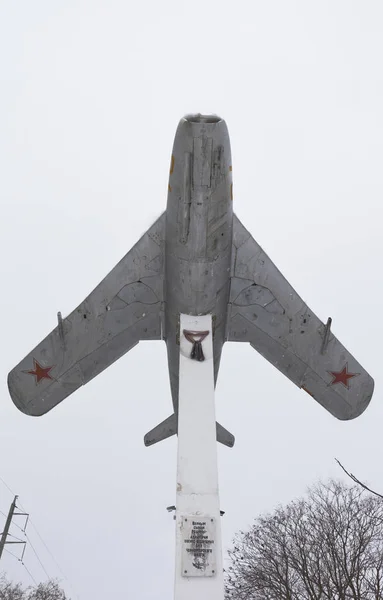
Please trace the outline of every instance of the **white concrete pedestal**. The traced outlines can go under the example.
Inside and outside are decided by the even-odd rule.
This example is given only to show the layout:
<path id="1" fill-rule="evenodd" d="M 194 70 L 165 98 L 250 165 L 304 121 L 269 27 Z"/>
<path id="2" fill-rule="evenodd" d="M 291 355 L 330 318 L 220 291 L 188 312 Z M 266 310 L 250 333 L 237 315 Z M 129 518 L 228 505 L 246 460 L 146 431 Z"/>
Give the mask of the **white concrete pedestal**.
<path id="1" fill-rule="evenodd" d="M 212 320 L 211 315 L 196 317 L 180 314 L 180 349 L 177 486 L 176 517 L 176 549 L 175 600 L 223 600 L 224 592 L 218 478 L 214 391 L 213 349 L 212 340 Z M 201 344 L 205 360 L 201 361 L 190 358 L 193 345 L 184 335 L 185 330 L 190 332 L 207 331 L 207 335 Z"/>

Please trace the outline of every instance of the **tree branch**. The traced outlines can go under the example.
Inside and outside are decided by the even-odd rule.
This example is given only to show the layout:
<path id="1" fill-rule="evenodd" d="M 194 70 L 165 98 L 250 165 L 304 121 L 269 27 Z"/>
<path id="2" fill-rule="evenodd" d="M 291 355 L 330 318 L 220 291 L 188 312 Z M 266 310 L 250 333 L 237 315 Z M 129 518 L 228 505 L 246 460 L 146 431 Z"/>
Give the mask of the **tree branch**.
<path id="1" fill-rule="evenodd" d="M 383 499 L 383 495 L 373 490 L 364 484 L 354 475 L 346 470 L 345 468 L 337 458 L 335 458 L 336 461 L 342 469 L 346 474 L 349 477 L 356 483 L 366 490 L 380 498 Z"/>

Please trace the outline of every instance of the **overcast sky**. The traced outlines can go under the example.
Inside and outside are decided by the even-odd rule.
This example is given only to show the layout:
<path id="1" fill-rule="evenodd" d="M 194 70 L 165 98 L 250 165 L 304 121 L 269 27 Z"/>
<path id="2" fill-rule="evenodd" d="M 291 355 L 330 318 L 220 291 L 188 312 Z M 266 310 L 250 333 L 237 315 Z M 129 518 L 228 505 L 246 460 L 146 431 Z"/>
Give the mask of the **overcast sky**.
<path id="1" fill-rule="evenodd" d="M 142 343 L 43 418 L 26 417 L 13 406 L 6 385 L 6 375 L 56 324 L 56 312 L 70 313 L 120 259 L 165 208 L 170 155 L 176 126 L 186 112 L 215 112 L 226 120 L 231 137 L 234 181 L 234 208 L 240 219 L 322 321 L 332 316 L 334 333 L 376 379 L 375 394 L 366 412 L 353 422 L 337 421 L 309 396 L 298 389 L 248 345 L 225 344 L 216 394 L 217 419 L 237 436 L 234 449 L 218 448 L 224 546 L 228 547 L 235 532 L 250 525 L 254 517 L 300 495 L 319 478 L 342 477 L 335 456 L 360 477 L 382 492 L 382 324 L 383 4 L 379 1 L 193 1 L 170 0 L 139 2 L 116 0 L 1 0 L 0 5 L 0 191 L 1 330 L 0 475 L 19 497 L 68 580 L 63 583 L 74 599 L 133 598 L 139 600 L 160 600 L 173 597 L 174 565 L 174 522 L 165 507 L 175 502 L 176 438 L 145 449 L 142 436 L 172 411 L 164 342 Z M 32 527 L 28 535 L 49 575 L 62 576 Z M 15 579 L 32 582 L 20 562 L 5 553 L 1 566 Z M 37 581 L 46 575 L 29 545 L 24 563 Z M 7 512 L 13 495 L 0 483 L 0 510 Z"/>

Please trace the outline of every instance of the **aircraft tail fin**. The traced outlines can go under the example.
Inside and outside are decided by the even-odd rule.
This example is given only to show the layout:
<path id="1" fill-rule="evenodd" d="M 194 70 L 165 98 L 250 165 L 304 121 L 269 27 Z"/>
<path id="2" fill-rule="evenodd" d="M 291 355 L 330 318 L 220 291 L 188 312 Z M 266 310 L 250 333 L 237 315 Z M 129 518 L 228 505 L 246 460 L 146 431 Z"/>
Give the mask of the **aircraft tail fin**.
<path id="1" fill-rule="evenodd" d="M 150 446 L 156 443 L 174 435 L 177 433 L 177 419 L 174 413 L 159 424 L 150 431 L 144 436 L 144 442 L 145 446 Z"/>
<path id="2" fill-rule="evenodd" d="M 176 416 L 173 412 L 173 414 L 156 426 L 144 436 L 144 442 L 145 446 L 150 446 L 156 443 L 174 435 L 177 433 L 177 425 L 178 425 Z M 233 447 L 235 440 L 234 436 L 217 422 L 216 425 L 216 431 L 217 441 L 229 447 Z"/>
<path id="3" fill-rule="evenodd" d="M 224 445 L 228 446 L 229 447 L 233 447 L 235 442 L 235 438 L 234 435 L 227 430 L 221 425 L 217 422 L 216 423 L 216 431 L 217 441 Z"/>

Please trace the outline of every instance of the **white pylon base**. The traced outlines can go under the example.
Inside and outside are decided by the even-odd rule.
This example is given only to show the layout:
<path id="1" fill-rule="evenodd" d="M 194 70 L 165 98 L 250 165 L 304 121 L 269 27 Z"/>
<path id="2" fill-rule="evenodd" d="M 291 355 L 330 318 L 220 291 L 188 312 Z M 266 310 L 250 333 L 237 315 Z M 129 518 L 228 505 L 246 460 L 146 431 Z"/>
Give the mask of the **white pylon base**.
<path id="1" fill-rule="evenodd" d="M 191 316 L 180 314 L 179 411 L 178 418 L 178 451 L 177 474 L 176 531 L 175 600 L 223 600 L 224 592 L 218 475 L 215 408 L 214 395 L 214 371 L 211 315 L 199 316 Z M 193 344 L 189 338 L 199 339 L 195 332 L 209 332 L 197 348 L 197 354 L 202 350 L 204 357 L 203 361 L 191 359 Z M 185 337 L 184 331 L 191 332 Z"/>

